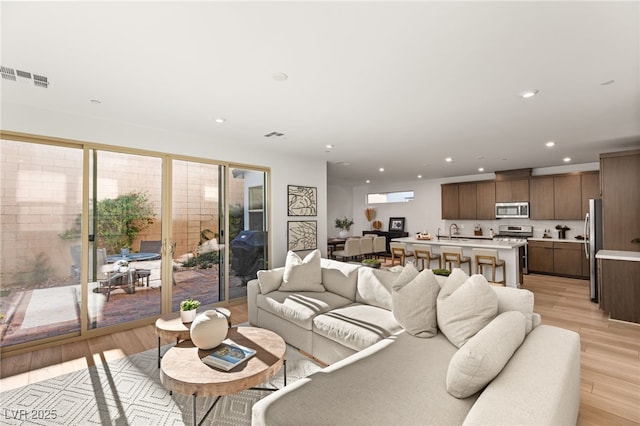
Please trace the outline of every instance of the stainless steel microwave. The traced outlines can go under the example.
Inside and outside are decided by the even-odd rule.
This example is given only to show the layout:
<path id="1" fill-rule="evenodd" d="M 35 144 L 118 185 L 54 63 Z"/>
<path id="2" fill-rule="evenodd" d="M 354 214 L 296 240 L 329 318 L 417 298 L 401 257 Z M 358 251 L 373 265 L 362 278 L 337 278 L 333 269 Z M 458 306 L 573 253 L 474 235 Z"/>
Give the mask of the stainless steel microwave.
<path id="1" fill-rule="evenodd" d="M 496 203 L 495 208 L 495 214 L 496 218 L 529 218 L 529 202 L 507 202 L 505 203 Z"/>

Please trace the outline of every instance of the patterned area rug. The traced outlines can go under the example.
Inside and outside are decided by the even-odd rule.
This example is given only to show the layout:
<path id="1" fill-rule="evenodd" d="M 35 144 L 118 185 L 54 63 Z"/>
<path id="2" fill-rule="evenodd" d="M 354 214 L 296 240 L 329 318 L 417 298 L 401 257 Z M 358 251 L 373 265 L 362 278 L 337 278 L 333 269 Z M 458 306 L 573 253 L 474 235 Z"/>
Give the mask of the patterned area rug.
<path id="1" fill-rule="evenodd" d="M 176 394 L 170 395 L 160 382 L 157 364 L 157 348 L 100 365 L 8 391 L 0 394 L 0 424 L 19 425 L 173 425 L 192 424 L 191 408 L 192 400 L 190 396 Z M 234 395 L 222 397 L 203 423 L 207 425 L 249 425 L 251 420 L 251 408 L 255 402 L 267 395 L 268 391 L 247 390 Z M 294 348 L 287 346 L 286 363 L 288 384 L 321 369 L 320 365 L 302 355 Z M 197 398 L 197 416 L 200 421 L 216 397 Z M 283 374 L 282 370 L 264 386 L 269 387 L 283 387 Z M 163 353 L 171 346 L 167 345 L 163 349 Z"/>

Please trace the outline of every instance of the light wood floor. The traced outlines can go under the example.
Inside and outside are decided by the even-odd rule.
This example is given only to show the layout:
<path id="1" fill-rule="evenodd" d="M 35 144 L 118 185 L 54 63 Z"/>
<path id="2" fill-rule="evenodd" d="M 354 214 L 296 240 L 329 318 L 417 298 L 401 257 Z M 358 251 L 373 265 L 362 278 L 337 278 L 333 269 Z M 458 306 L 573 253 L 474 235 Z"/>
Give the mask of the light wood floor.
<path id="1" fill-rule="evenodd" d="M 581 404 L 578 425 L 640 425 L 640 326 L 611 321 L 589 301 L 587 281 L 544 276 L 534 274 L 525 276 L 525 287 L 535 292 L 535 311 L 542 315 L 543 323 L 573 330 L 581 335 Z M 39 381 L 139 352 L 158 347 L 153 325 L 131 330 L 4 358 L 0 366 L 0 390 L 3 391 Z M 247 322 L 246 305 L 231 306 L 233 323 Z"/>

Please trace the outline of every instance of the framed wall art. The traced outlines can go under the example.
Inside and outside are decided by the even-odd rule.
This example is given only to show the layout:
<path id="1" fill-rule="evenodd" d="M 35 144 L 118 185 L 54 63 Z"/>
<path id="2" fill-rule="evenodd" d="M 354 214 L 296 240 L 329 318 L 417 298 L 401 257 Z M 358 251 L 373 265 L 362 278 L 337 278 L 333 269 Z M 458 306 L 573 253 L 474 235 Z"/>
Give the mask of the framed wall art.
<path id="1" fill-rule="evenodd" d="M 405 224 L 405 218 L 403 217 L 393 217 L 389 219 L 389 231 L 397 231 L 404 232 Z"/>
<path id="2" fill-rule="evenodd" d="M 317 216 L 317 188 L 313 187 L 293 185 L 288 185 L 288 216 Z"/>
<path id="3" fill-rule="evenodd" d="M 288 250 L 294 251 L 313 250 L 317 248 L 317 221 L 288 221 L 287 240 Z"/>

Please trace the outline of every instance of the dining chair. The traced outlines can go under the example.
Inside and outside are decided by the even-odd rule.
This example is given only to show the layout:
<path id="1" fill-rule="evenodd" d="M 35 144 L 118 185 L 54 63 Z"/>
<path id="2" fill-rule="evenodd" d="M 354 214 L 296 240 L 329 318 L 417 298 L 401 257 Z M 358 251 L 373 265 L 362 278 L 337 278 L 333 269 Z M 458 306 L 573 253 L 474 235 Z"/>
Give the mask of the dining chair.
<path id="1" fill-rule="evenodd" d="M 360 243 L 359 239 L 350 238 L 345 241 L 344 250 L 339 250 L 332 252 L 335 258 L 341 257 L 344 261 L 347 261 L 360 256 Z"/>
<path id="2" fill-rule="evenodd" d="M 374 251 L 373 246 L 373 238 L 369 237 L 362 237 L 364 238 L 360 238 L 360 255 L 365 258 L 368 256 L 372 255 Z"/>
<path id="3" fill-rule="evenodd" d="M 373 242 L 373 251 L 377 258 L 378 258 L 387 254 L 386 245 L 386 237 L 384 236 L 375 236 Z"/>

